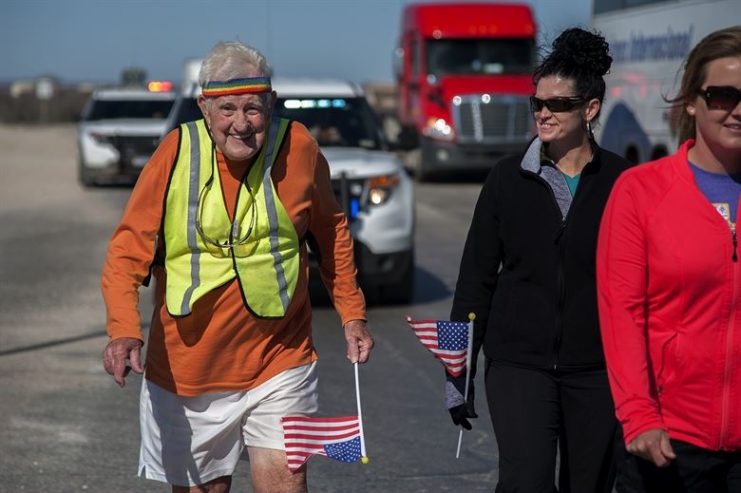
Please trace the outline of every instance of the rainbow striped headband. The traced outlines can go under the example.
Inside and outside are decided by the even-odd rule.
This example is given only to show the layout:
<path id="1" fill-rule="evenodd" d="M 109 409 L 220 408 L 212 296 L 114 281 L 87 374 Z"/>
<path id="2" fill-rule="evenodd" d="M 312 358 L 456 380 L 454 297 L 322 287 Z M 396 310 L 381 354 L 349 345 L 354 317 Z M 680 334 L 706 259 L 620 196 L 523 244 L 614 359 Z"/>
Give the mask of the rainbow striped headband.
<path id="1" fill-rule="evenodd" d="M 253 94 L 271 92 L 271 81 L 269 77 L 250 77 L 246 78 L 242 78 L 225 81 L 210 81 L 206 83 L 202 90 L 203 97 L 216 97 L 230 95 Z"/>

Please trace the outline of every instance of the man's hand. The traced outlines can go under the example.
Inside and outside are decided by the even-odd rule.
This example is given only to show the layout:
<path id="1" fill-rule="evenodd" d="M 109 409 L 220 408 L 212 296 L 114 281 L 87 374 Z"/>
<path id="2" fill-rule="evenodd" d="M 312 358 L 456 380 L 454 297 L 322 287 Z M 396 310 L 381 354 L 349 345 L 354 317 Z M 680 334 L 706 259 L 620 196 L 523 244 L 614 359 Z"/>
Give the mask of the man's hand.
<path id="1" fill-rule="evenodd" d="M 653 463 L 658 467 L 667 467 L 676 457 L 670 443 L 669 437 L 666 431 L 662 429 L 651 429 L 640 434 L 627 445 L 627 450 L 631 453 Z"/>
<path id="2" fill-rule="evenodd" d="M 353 363 L 366 363 L 369 357 L 370 351 L 375 344 L 367 328 L 365 320 L 353 320 L 346 323 L 344 327 L 347 346 L 347 358 Z"/>
<path id="3" fill-rule="evenodd" d="M 125 387 L 125 379 L 130 369 L 141 375 L 144 371 L 141 365 L 141 353 L 142 341 L 134 338 L 123 337 L 116 339 L 110 341 L 104 350 L 103 355 L 103 363 L 105 370 L 108 374 L 112 375 L 117 384 L 121 387 Z M 131 364 L 127 367 L 127 359 Z"/>

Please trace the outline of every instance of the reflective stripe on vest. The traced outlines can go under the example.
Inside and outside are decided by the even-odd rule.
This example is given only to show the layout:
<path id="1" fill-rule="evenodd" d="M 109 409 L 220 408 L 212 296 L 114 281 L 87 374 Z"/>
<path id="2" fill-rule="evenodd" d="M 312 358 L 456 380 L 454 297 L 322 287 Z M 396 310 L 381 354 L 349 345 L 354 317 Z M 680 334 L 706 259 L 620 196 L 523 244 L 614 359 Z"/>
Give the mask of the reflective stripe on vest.
<path id="1" fill-rule="evenodd" d="M 168 187 L 163 225 L 165 244 L 165 267 L 167 271 L 166 303 L 168 311 L 176 317 L 190 314 L 195 303 L 205 294 L 237 277 L 245 304 L 252 313 L 262 318 L 280 318 L 285 315 L 295 290 L 299 269 L 299 241 L 293 224 L 278 197 L 271 178 L 271 170 L 289 125 L 289 120 L 275 118 L 271 122 L 263 148 L 238 191 L 233 224 L 229 218 L 223 196 L 214 146 L 203 120 L 181 125 L 181 140 L 178 155 Z"/>

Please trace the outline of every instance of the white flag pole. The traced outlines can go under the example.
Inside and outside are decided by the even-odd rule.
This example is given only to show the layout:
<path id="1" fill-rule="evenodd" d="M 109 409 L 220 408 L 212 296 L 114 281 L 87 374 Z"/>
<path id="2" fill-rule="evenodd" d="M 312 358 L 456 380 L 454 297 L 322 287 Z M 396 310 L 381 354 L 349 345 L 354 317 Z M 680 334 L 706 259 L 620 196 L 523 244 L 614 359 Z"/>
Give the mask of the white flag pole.
<path id="1" fill-rule="evenodd" d="M 472 359 L 473 326 L 473 322 L 475 319 L 475 314 L 471 311 L 468 315 L 469 320 L 468 327 L 468 342 L 466 360 L 466 375 L 464 397 L 464 405 L 467 410 L 467 399 L 469 391 L 470 378 L 469 378 Z M 460 428 L 459 433 L 456 456 L 457 460 L 460 455 L 461 443 L 462 445 L 463 427 Z"/>
<path id="2" fill-rule="evenodd" d="M 462 427 L 459 431 L 458 443 L 457 446 L 456 459 L 459 459 L 461 446 L 462 440 L 463 430 Z"/>
<path id="3" fill-rule="evenodd" d="M 363 424 L 360 396 L 359 387 L 359 383 L 358 364 L 356 361 L 354 365 L 355 385 L 358 417 L 360 438 L 361 452 L 361 463 L 366 464 L 370 461 L 369 460 L 366 454 Z"/>

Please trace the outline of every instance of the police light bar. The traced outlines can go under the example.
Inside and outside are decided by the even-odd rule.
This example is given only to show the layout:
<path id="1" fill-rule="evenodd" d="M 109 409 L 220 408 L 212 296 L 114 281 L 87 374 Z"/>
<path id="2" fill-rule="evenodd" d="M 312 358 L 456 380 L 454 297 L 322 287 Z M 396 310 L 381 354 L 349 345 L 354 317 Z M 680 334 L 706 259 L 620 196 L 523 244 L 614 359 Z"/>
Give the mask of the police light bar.
<path id="1" fill-rule="evenodd" d="M 171 91 L 173 86 L 172 82 L 168 81 L 150 81 L 147 87 L 150 92 L 167 92 Z"/>

